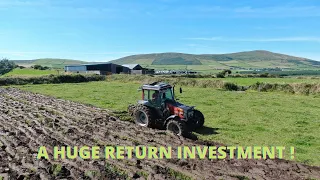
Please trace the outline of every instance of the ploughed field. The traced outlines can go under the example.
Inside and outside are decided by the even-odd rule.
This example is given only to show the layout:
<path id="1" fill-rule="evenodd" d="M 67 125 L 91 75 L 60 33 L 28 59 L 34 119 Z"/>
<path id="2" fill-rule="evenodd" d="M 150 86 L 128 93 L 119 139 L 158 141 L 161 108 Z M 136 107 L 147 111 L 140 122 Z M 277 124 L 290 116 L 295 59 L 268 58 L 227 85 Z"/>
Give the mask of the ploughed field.
<path id="1" fill-rule="evenodd" d="M 95 107 L 23 91 L 12 88 L 0 88 L 0 176 L 12 179 L 24 178 L 37 179 L 60 179 L 64 178 L 71 179 L 123 179 L 128 178 L 155 179 L 197 179 L 297 179 L 320 178 L 320 167 L 313 167 L 290 161 L 282 160 L 235 160 L 183 159 L 143 159 L 139 160 L 135 158 L 129 159 L 109 159 L 101 158 L 93 160 L 77 158 L 73 160 L 69 159 L 55 160 L 37 159 L 36 157 L 40 146 L 46 146 L 50 158 L 53 153 L 52 146 L 90 146 L 100 146 L 102 150 L 106 146 L 167 146 L 175 147 L 180 146 L 220 146 L 213 142 L 197 141 L 175 136 L 162 130 L 144 128 L 127 121 L 121 121 L 110 115 L 110 111 Z"/>

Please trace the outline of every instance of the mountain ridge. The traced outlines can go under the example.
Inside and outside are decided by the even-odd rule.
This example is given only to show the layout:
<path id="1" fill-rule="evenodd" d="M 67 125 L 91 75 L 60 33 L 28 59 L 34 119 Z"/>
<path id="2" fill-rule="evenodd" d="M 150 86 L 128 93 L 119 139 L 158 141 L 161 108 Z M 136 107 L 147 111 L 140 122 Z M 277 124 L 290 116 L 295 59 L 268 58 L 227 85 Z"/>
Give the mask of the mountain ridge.
<path id="1" fill-rule="evenodd" d="M 286 68 L 297 67 L 320 67 L 320 61 L 317 61 L 306 58 L 289 55 L 262 50 L 256 50 L 252 51 L 247 51 L 231 53 L 217 54 L 194 54 L 174 52 L 155 53 L 145 54 L 139 54 L 123 57 L 115 60 L 109 61 L 117 64 L 131 64 L 154 65 L 210 65 L 236 67 L 242 68 L 251 67 L 263 67 L 267 68 L 278 67 Z"/>
<path id="2" fill-rule="evenodd" d="M 159 67 L 171 65 L 174 66 L 188 65 L 201 66 L 208 66 L 216 68 L 263 68 L 273 68 L 277 67 L 282 68 L 320 68 L 320 61 L 317 61 L 306 58 L 294 56 L 262 50 L 256 50 L 252 51 L 247 51 L 230 53 L 218 54 L 197 54 L 174 52 L 153 53 L 145 54 L 138 54 L 127 56 L 113 60 L 107 62 L 123 65 L 121 64 L 140 64 L 143 66 L 155 66 Z M 88 62 L 77 60 L 62 59 L 50 58 L 44 58 L 40 59 L 26 61 L 20 61 L 21 64 L 30 64 L 51 65 L 59 67 L 62 67 L 66 65 L 72 65 L 88 63 L 98 63 L 96 62 Z M 19 61 L 15 61 L 15 62 L 19 64 Z"/>

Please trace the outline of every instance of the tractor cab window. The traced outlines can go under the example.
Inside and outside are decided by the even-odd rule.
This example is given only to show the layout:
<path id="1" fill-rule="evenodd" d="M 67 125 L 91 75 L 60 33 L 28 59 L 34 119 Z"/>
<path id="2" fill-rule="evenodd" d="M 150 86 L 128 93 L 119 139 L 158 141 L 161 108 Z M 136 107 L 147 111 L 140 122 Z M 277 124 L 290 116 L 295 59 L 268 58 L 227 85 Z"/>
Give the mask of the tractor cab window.
<path id="1" fill-rule="evenodd" d="M 147 93 L 150 91 L 144 90 L 143 91 L 143 100 L 148 101 L 149 97 L 148 99 L 149 94 Z"/>
<path id="2" fill-rule="evenodd" d="M 160 94 L 159 91 L 149 90 L 149 101 L 153 102 L 151 103 L 158 105 L 156 104 L 160 104 L 160 100 L 159 102 L 160 98 Z"/>
<path id="3" fill-rule="evenodd" d="M 171 89 L 168 89 L 164 91 L 162 95 L 162 99 L 165 101 L 166 100 L 174 100 L 173 95 Z"/>

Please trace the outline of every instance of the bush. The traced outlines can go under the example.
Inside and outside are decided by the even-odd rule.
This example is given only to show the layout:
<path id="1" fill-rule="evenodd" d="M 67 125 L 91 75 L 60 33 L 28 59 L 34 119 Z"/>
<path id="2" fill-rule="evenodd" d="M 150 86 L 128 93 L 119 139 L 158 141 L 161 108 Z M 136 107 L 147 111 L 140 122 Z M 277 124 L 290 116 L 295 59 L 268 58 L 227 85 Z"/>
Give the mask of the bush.
<path id="1" fill-rule="evenodd" d="M 75 75 L 53 75 L 37 77 L 31 77 L 27 78 L 19 77 L 14 77 L 0 78 L 0 86 L 12 85 L 16 85 L 35 84 L 50 84 L 69 83 L 77 83 L 95 81 L 101 81 L 105 80 L 105 76 L 97 75 L 85 75 L 77 74 Z"/>
<path id="2" fill-rule="evenodd" d="M 2 59 L 0 62 L 0 75 L 2 75 L 7 73 L 11 71 L 18 66 L 12 61 L 7 60 L 9 59 Z"/>
<path id="3" fill-rule="evenodd" d="M 225 75 L 223 73 L 219 73 L 215 76 L 218 78 L 225 78 Z"/>
<path id="4" fill-rule="evenodd" d="M 260 74 L 260 77 L 268 77 L 269 75 L 269 73 L 263 73 L 265 74 Z"/>
<path id="5" fill-rule="evenodd" d="M 239 88 L 238 87 L 236 84 L 228 82 L 227 82 L 225 83 L 224 84 L 223 89 L 230 91 L 238 91 Z"/>
<path id="6" fill-rule="evenodd" d="M 21 69 L 25 69 L 25 67 L 23 66 L 17 66 L 17 68 Z"/>
<path id="7" fill-rule="evenodd" d="M 51 69 L 49 67 L 45 66 L 38 65 L 34 65 L 33 68 L 37 70 L 46 70 Z"/>

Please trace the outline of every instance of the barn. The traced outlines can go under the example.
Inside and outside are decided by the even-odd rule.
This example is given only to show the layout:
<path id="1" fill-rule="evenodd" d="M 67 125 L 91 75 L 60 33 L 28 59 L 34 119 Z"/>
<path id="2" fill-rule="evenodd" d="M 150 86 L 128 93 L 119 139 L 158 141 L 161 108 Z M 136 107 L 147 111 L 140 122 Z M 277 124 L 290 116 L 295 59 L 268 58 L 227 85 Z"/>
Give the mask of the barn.
<path id="1" fill-rule="evenodd" d="M 100 63 L 98 64 L 91 64 L 73 65 L 65 66 L 65 72 L 83 73 L 90 74 L 98 74 L 102 75 L 113 74 L 119 74 L 123 73 L 127 74 L 130 73 L 130 69 L 127 67 L 111 63 Z"/>
<path id="2" fill-rule="evenodd" d="M 130 69 L 130 73 L 133 74 L 154 74 L 154 69 L 150 69 L 144 68 L 140 65 L 138 64 L 123 64 L 122 66 L 126 67 Z"/>

